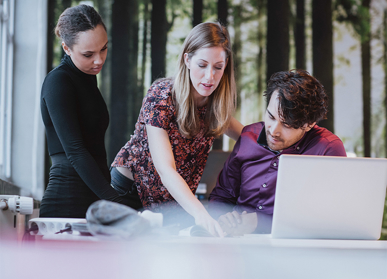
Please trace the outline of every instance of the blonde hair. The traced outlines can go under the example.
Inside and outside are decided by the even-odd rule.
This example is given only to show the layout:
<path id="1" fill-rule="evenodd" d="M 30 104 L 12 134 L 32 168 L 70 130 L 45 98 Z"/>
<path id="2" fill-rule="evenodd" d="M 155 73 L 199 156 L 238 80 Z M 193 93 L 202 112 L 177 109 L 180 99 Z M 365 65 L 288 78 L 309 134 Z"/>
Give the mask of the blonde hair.
<path id="1" fill-rule="evenodd" d="M 187 137 L 194 137 L 200 130 L 200 122 L 196 110 L 192 89 L 189 71 L 184 61 L 184 54 L 187 53 L 190 60 L 200 48 L 221 47 L 225 50 L 228 62 L 218 86 L 209 97 L 207 105 L 207 109 L 205 122 L 206 126 L 205 136 L 212 136 L 216 137 L 222 134 L 228 128 L 233 112 L 234 114 L 236 103 L 236 87 L 235 83 L 232 52 L 230 38 L 229 34 L 226 28 L 219 23 L 202 23 L 194 27 L 184 41 L 183 47 L 178 60 L 178 71 L 173 85 L 172 94 L 174 97 L 177 114 L 177 122 L 181 133 Z"/>

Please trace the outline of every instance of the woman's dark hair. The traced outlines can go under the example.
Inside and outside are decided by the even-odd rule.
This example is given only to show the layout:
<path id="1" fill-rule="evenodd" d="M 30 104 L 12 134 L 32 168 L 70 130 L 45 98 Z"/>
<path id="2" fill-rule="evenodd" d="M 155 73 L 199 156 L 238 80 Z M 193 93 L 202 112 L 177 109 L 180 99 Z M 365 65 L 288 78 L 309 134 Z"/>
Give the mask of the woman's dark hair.
<path id="1" fill-rule="evenodd" d="M 328 103 L 328 98 L 323 85 L 319 81 L 304 70 L 292 70 L 274 73 L 269 80 L 267 86 L 265 93 L 267 104 L 269 104 L 272 95 L 277 89 L 279 102 L 278 113 L 283 122 L 293 128 L 297 129 L 307 124 L 311 124 L 326 119 Z"/>
<path id="2" fill-rule="evenodd" d="M 99 13 L 92 7 L 84 4 L 69 8 L 68 8 L 61 14 L 58 20 L 55 30 L 55 34 L 70 48 L 76 43 L 78 37 L 78 33 L 95 29 L 100 23 L 106 31 L 106 28 Z"/>

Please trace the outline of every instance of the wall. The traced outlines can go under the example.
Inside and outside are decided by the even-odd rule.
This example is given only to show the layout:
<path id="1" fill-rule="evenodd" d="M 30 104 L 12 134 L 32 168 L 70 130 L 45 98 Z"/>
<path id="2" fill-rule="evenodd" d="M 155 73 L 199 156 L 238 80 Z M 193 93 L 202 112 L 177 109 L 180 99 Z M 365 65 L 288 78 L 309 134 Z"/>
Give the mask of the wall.
<path id="1" fill-rule="evenodd" d="M 12 183 L 20 187 L 22 195 L 30 195 L 37 199 L 41 199 L 44 189 L 44 129 L 40 113 L 40 91 L 42 83 L 46 74 L 46 45 L 47 23 L 47 0 L 38 0 L 34 1 L 24 0 L 17 0 L 15 7 L 14 66 L 13 101 L 12 122 L 11 178 Z"/>

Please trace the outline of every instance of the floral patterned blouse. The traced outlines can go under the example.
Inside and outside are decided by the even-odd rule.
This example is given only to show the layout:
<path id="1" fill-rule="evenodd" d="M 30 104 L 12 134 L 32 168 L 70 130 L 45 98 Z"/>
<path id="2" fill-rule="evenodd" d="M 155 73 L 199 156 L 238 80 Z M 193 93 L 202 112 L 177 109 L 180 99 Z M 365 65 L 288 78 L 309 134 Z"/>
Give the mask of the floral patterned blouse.
<path id="1" fill-rule="evenodd" d="M 177 171 L 187 183 L 193 193 L 195 193 L 202 175 L 214 137 L 204 137 L 204 122 L 206 111 L 206 106 L 197 109 L 201 123 L 201 131 L 194 137 L 189 139 L 185 137 L 180 133 L 176 119 L 176 110 L 172 98 L 172 80 L 168 79 L 163 79 L 155 82 L 148 91 L 143 101 L 141 110 L 135 128 L 134 134 L 131 138 L 119 152 L 112 164 L 113 167 L 127 167 L 132 171 L 139 196 L 145 208 L 157 211 L 162 208 L 162 204 L 166 202 L 174 202 L 173 197 L 163 185 L 153 163 L 149 149 L 146 129 L 146 125 L 150 125 L 156 127 L 164 129 L 168 134 L 174 156 Z"/>

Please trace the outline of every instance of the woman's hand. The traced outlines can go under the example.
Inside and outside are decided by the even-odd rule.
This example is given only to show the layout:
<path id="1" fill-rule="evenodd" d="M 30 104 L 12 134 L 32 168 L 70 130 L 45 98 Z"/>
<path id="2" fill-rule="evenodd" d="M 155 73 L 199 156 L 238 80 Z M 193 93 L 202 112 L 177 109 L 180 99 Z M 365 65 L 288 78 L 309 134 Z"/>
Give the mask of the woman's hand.
<path id="1" fill-rule="evenodd" d="M 173 153 L 167 132 L 163 129 L 147 125 L 146 129 L 148 136 L 149 148 L 154 165 L 160 177 L 163 184 L 175 200 L 181 205 L 184 210 L 194 217 L 196 224 L 202 226 L 215 236 L 223 237 L 224 235 L 219 223 L 210 216 L 203 205 L 194 195 L 185 181 L 176 170 L 176 167 Z"/>
<path id="2" fill-rule="evenodd" d="M 222 229 L 218 222 L 211 217 L 206 210 L 205 210 L 194 216 L 195 220 L 195 224 L 203 227 L 213 235 L 215 236 L 224 237 L 224 234 Z"/>

